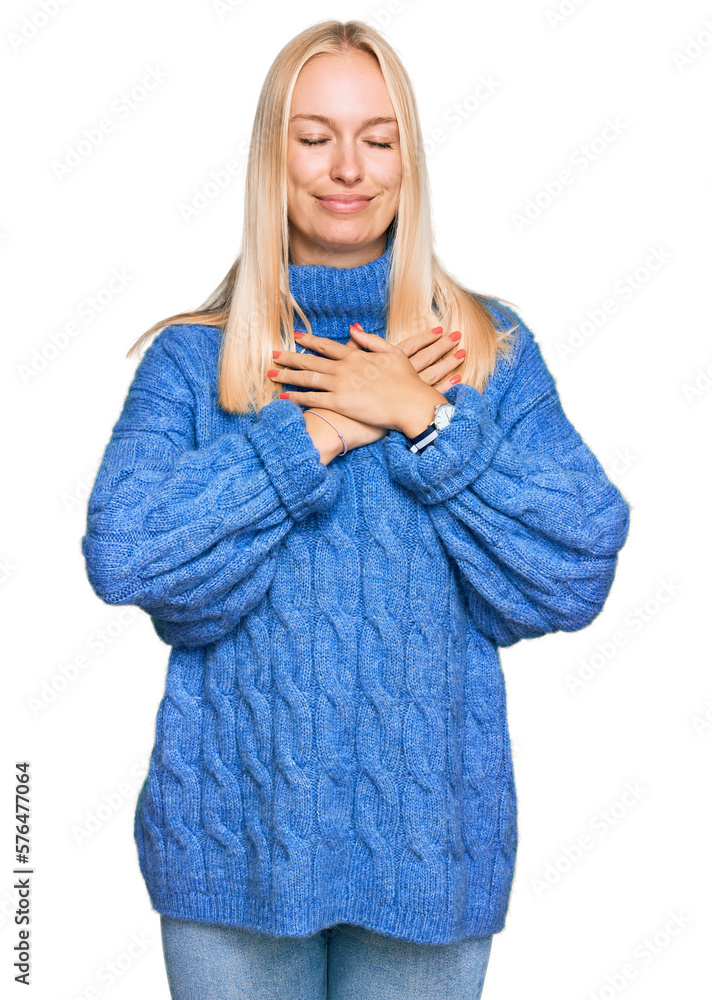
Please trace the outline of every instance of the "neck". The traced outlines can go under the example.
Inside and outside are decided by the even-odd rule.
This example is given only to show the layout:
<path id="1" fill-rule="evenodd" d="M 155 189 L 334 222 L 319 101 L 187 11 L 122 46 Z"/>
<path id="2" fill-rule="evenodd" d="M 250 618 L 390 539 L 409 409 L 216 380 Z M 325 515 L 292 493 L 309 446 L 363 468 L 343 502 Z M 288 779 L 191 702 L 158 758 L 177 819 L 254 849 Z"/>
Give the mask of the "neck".
<path id="1" fill-rule="evenodd" d="M 320 264 L 303 265 L 289 264 L 289 287 L 292 294 L 309 319 L 314 334 L 346 343 L 350 337 L 349 324 L 359 322 L 366 332 L 385 336 L 388 302 L 388 283 L 394 236 L 394 228 L 387 230 L 384 253 L 368 262 L 354 267 L 339 267 Z M 306 328 L 299 315 L 295 313 L 293 329 L 304 332 Z"/>
<path id="2" fill-rule="evenodd" d="M 333 250 L 325 246 L 313 245 L 305 249 L 298 235 L 292 231 L 290 235 L 290 262 L 298 266 L 308 266 L 312 265 L 332 267 L 355 268 L 371 261 L 382 255 L 385 251 L 387 243 L 387 233 L 383 234 L 367 247 L 355 247 L 351 246 L 341 250 Z"/>

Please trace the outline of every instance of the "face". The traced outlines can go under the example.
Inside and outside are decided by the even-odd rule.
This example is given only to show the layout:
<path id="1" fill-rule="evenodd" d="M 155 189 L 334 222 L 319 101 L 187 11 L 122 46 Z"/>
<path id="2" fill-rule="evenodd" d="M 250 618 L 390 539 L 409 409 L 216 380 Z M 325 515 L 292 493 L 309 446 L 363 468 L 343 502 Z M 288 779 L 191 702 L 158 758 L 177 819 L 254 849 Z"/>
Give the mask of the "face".
<path id="1" fill-rule="evenodd" d="M 381 256 L 385 249 L 385 231 L 396 213 L 401 180 L 401 162 L 398 128 L 379 65 L 375 57 L 361 51 L 342 54 L 320 53 L 303 65 L 294 87 L 290 112 L 287 161 L 288 185 L 288 211 L 292 262 L 296 264 L 319 264 L 342 267 L 355 267 Z"/>

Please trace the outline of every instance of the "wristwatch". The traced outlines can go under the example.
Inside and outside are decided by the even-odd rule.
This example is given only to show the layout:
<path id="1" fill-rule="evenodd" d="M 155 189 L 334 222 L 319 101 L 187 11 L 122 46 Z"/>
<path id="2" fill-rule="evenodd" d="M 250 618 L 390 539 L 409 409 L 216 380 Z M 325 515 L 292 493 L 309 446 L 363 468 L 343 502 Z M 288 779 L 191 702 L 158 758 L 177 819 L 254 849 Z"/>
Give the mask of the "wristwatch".
<path id="1" fill-rule="evenodd" d="M 455 408 L 454 404 L 448 402 L 435 405 L 433 421 L 427 426 L 425 430 L 411 439 L 406 437 L 408 448 L 411 452 L 416 453 L 423 451 L 427 446 L 433 442 L 438 435 L 438 431 L 448 426 L 451 421 Z"/>

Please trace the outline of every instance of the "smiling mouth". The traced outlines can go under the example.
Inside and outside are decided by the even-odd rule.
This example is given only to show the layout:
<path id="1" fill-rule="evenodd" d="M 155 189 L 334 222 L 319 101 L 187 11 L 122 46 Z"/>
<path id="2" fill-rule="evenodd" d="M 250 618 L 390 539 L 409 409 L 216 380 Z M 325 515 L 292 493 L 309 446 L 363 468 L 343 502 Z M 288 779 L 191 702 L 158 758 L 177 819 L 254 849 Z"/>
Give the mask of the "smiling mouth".
<path id="1" fill-rule="evenodd" d="M 324 198 L 316 196 L 316 200 L 326 209 L 333 212 L 348 214 L 359 211 L 368 205 L 372 199 L 367 197 L 347 198 Z"/>

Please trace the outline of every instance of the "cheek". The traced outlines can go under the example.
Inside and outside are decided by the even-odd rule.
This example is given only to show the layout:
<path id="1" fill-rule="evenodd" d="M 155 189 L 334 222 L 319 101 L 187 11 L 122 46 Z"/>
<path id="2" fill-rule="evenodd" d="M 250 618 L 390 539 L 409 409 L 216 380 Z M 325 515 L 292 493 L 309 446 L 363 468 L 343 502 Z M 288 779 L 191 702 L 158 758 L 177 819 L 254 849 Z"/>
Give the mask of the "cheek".
<path id="1" fill-rule="evenodd" d="M 383 185 L 386 192 L 388 200 L 392 203 L 397 201 L 400 193 L 401 184 L 402 178 L 399 170 L 395 170 L 389 172 L 383 179 Z"/>
<path id="2" fill-rule="evenodd" d="M 288 180 L 296 195 L 304 195 L 303 188 L 314 182 L 318 177 L 320 173 L 313 158 L 295 151 L 289 158 L 287 170 Z"/>
<path id="3" fill-rule="evenodd" d="M 381 164 L 379 171 L 379 179 L 384 188 L 391 194 L 397 195 L 400 188 L 402 178 L 402 174 L 400 158 L 387 164 Z"/>

